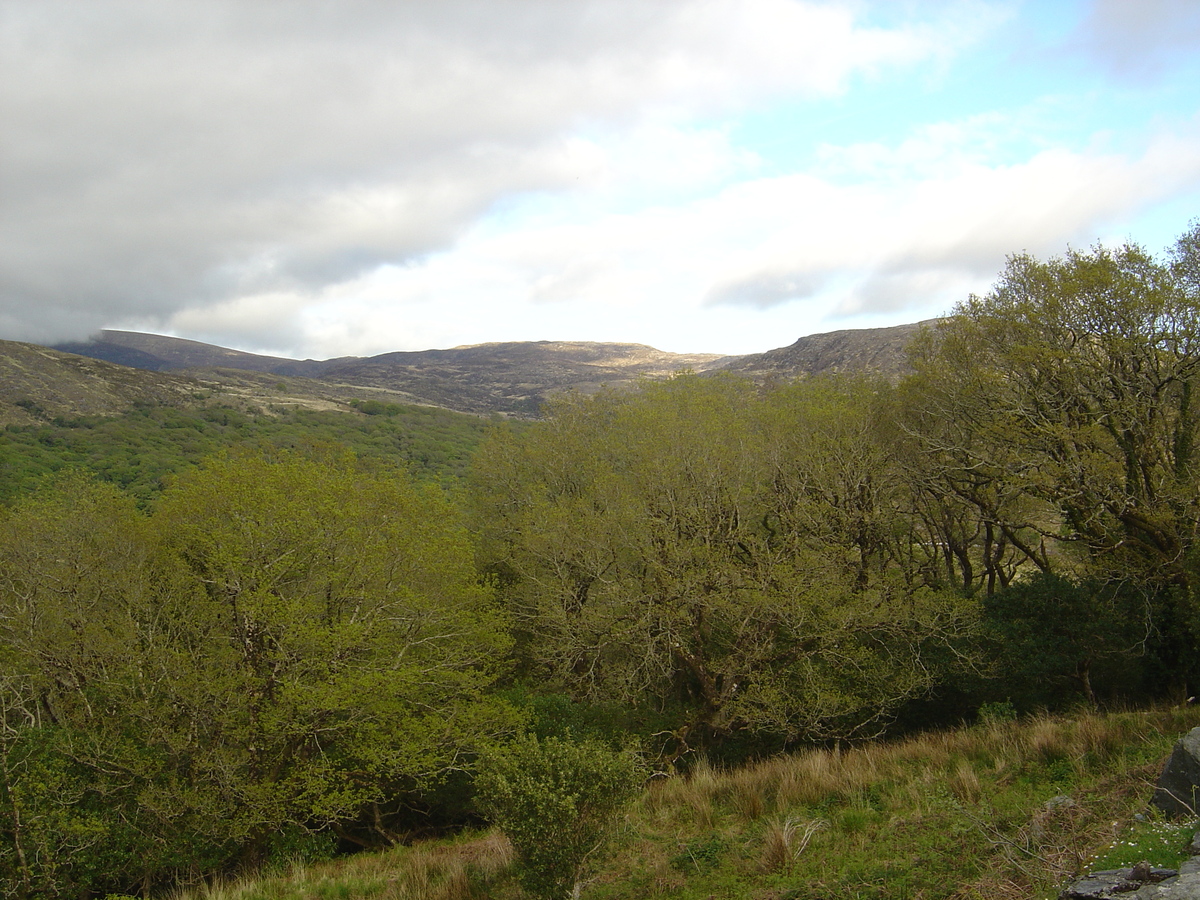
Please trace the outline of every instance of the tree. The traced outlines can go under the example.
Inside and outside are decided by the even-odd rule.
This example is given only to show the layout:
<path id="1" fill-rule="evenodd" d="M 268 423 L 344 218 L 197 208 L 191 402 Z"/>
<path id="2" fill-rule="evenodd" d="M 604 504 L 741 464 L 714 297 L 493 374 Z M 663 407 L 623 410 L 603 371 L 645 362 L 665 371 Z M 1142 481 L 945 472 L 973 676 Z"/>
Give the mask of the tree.
<path id="1" fill-rule="evenodd" d="M 498 433 L 477 460 L 476 501 L 487 564 L 503 577 L 505 598 L 517 622 L 521 662 L 528 677 L 558 685 L 579 700 L 619 700 L 633 707 L 654 703 L 671 721 L 668 757 L 747 731 L 789 738 L 847 735 L 874 728 L 905 699 L 928 690 L 939 673 L 930 663 L 930 646 L 947 646 L 968 629 L 969 611 L 952 598 L 898 572 L 883 494 L 889 490 L 883 452 L 867 449 L 869 410 L 854 406 L 871 392 L 839 394 L 831 385 L 813 388 L 811 409 L 797 395 L 788 401 L 764 400 L 752 384 L 737 379 L 684 376 L 629 392 L 567 399 L 520 438 Z M 840 417 L 859 423 L 824 441 L 823 429 Z"/>
<path id="2" fill-rule="evenodd" d="M 987 597 L 984 604 L 987 630 L 995 640 L 998 664 L 1004 667 L 1003 691 L 1029 708 L 1055 706 L 1073 686 L 1093 707 L 1099 706 L 1095 683 L 1098 674 L 1112 681 L 1110 671 L 1121 671 L 1120 664 L 1132 658 L 1147 635 L 1129 631 L 1131 597 L 1123 595 L 1116 584 L 1075 583 L 1062 576 L 1039 572 Z"/>
<path id="3" fill-rule="evenodd" d="M 486 752 L 479 761 L 476 783 L 480 808 L 510 839 L 518 857 L 518 872 L 521 883 L 533 896 L 550 900 L 578 897 L 581 879 L 605 840 L 620 809 L 634 796 L 644 780 L 644 766 L 634 754 L 614 751 L 597 742 L 528 737 Z"/>
<path id="4" fill-rule="evenodd" d="M 236 453 L 213 459 L 170 485 L 153 517 L 143 516 L 115 489 L 76 478 L 13 511 L 0 536 L 0 636 L 6 663 L 33 686 L 39 718 L 22 726 L 21 746 L 45 746 L 44 763 L 82 788 L 80 814 L 94 815 L 107 871 L 85 873 L 97 857 L 77 853 L 70 859 L 83 886 L 123 889 L 264 858 L 281 831 L 336 829 L 361 817 L 379 823 L 378 839 L 391 837 L 374 806 L 398 794 L 415 795 L 465 767 L 465 754 L 517 727 L 516 713 L 486 691 L 502 667 L 508 644 L 505 621 L 474 573 L 471 542 L 446 499 L 435 487 L 414 485 L 402 472 L 364 469 L 349 455 Z M 17 793 L 30 798 L 28 778 Z"/>
<path id="5" fill-rule="evenodd" d="M 484 692 L 500 670 L 509 644 L 504 622 L 473 570 L 472 547 L 451 506 L 435 485 L 416 486 L 400 471 L 364 471 L 350 457 L 310 458 L 282 452 L 273 456 L 235 454 L 215 459 L 168 489 L 156 518 L 183 564 L 197 609 L 203 609 L 203 644 L 213 654 L 204 692 L 192 702 L 203 727 L 224 751 L 210 763 L 206 777 L 221 785 L 251 846 L 262 843 L 280 822 L 336 823 L 395 791 L 427 788 L 448 771 L 463 768 L 462 753 L 515 724 L 510 709 Z"/>
<path id="6" fill-rule="evenodd" d="M 1194 450 L 1197 426 L 1193 395 L 1200 364 L 1200 285 L 1196 278 L 1200 225 L 1180 239 L 1168 261 L 1157 260 L 1135 245 L 1078 251 L 1044 262 L 1025 255 L 1011 257 L 996 286 L 985 297 L 972 297 L 928 334 L 913 356 L 917 374 L 907 387 L 910 409 L 909 426 L 936 467 L 929 480 L 975 508 L 980 518 L 1037 569 L 1092 576 L 1115 583 L 1132 580 L 1157 596 L 1148 625 L 1163 638 L 1163 652 L 1173 656 L 1176 679 L 1196 678 L 1200 661 L 1196 657 L 1196 536 L 1200 531 L 1200 499 Z"/>

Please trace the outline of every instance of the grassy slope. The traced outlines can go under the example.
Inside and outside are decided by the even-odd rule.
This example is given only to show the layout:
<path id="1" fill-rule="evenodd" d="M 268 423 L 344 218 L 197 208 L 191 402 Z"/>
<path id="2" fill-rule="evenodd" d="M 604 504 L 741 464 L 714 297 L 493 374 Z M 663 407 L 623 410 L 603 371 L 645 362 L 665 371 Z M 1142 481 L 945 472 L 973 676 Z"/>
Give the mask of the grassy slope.
<path id="1" fill-rule="evenodd" d="M 1156 864 L 1170 864 L 1191 837 L 1191 829 L 1139 823 L 1159 770 L 1177 738 L 1200 723 L 1200 709 L 1190 707 L 1146 712 L 995 722 L 888 744 L 799 753 L 724 773 L 699 764 L 689 776 L 656 779 L 623 818 L 610 854 L 583 891 L 584 898 L 696 898 L 806 898 L 1053 898 L 1067 879 L 1083 870 L 1147 859 Z M 289 900 L 303 898 L 358 898 L 448 900 L 520 897 L 510 874 L 511 856 L 501 835 L 485 832 L 296 868 L 292 873 L 194 889 L 179 900 Z"/>

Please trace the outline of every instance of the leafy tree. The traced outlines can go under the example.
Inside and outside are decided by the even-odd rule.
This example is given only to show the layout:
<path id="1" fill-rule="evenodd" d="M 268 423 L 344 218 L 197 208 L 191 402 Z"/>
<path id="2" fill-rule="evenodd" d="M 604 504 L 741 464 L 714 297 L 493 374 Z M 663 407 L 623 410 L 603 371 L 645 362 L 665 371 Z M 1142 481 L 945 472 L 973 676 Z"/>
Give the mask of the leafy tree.
<path id="1" fill-rule="evenodd" d="M 1098 675 L 1111 683 L 1113 674 L 1134 656 L 1147 636 L 1144 632 L 1130 632 L 1131 605 L 1137 599 L 1115 585 L 1075 583 L 1062 576 L 1040 572 L 989 596 L 984 603 L 987 630 L 995 638 L 998 660 L 1005 670 L 1002 689 L 1011 697 L 1020 697 L 1027 708 L 1058 705 L 1072 687 L 1093 706 L 1099 705 L 1094 683 Z"/>
<path id="2" fill-rule="evenodd" d="M 622 806 L 635 795 L 644 778 L 644 767 L 636 755 L 612 750 L 600 742 L 527 737 L 486 753 L 480 758 L 476 783 L 480 809 L 508 835 L 517 853 L 519 881 L 533 896 L 550 900 L 577 897 L 588 863 L 594 861 Z"/>
<path id="3" fill-rule="evenodd" d="M 36 704 L 6 743 L 15 790 L 8 791 L 9 820 L 56 822 L 36 856 L 46 879 L 59 860 L 71 873 L 53 878 L 89 889 L 130 889 L 265 856 L 281 829 L 333 829 L 360 817 L 375 821 L 373 805 L 391 796 L 431 789 L 447 774 L 464 769 L 463 755 L 517 725 L 511 707 L 487 694 L 509 646 L 503 618 L 473 572 L 471 543 L 441 491 L 392 470 L 367 470 L 347 456 L 314 457 L 281 452 L 220 456 L 174 482 L 153 518 L 143 515 L 116 489 L 77 477 L 15 509 L 0 533 L 0 646 L 8 671 L 23 678 Z M 41 784 L 72 785 L 78 800 L 64 812 Z M 97 838 L 84 849 L 69 843 L 81 828 Z M 13 831 L 10 874 L 22 872 Z"/>
<path id="4" fill-rule="evenodd" d="M 1025 561 L 1042 571 L 1076 572 L 1115 582 L 1133 581 L 1158 598 L 1144 624 L 1174 642 L 1175 679 L 1196 678 L 1196 600 L 1195 538 L 1200 529 L 1195 446 L 1197 419 L 1192 396 L 1200 366 L 1200 286 L 1195 278 L 1199 225 L 1181 239 L 1168 261 L 1157 260 L 1135 245 L 1077 251 L 1043 262 L 1026 255 L 1012 257 L 996 286 L 985 297 L 972 297 L 927 335 L 913 356 L 918 373 L 907 387 L 910 432 L 918 436 L 931 466 L 928 481 L 967 505 Z M 1012 580 L 1012 563 L 1001 580 L 989 583 L 991 591 Z"/>
<path id="5" fill-rule="evenodd" d="M 853 405 L 866 396 L 825 394 L 825 409 L 809 422 L 804 401 L 763 400 L 753 385 L 736 379 L 687 376 L 629 392 L 563 400 L 548 419 L 518 438 L 500 433 L 480 451 L 475 495 L 487 562 L 500 576 L 517 625 L 520 655 L 526 674 L 561 686 L 575 698 L 590 702 L 619 700 L 631 706 L 655 703 L 674 718 L 669 755 L 747 731 L 794 737 L 852 734 L 874 726 L 907 697 L 926 691 L 938 676 L 929 651 L 968 631 L 969 612 L 958 601 L 898 572 L 887 511 L 885 453 L 867 449 L 869 409 Z M 825 438 L 825 428 L 840 417 L 861 424 Z"/>

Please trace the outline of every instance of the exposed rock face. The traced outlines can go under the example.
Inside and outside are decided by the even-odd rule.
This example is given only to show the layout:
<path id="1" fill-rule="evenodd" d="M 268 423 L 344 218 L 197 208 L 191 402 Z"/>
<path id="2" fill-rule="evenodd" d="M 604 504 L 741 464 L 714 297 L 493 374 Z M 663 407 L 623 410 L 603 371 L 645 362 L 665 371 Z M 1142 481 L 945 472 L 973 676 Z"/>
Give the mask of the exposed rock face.
<path id="1" fill-rule="evenodd" d="M 1170 818 L 1196 818 L 1200 803 L 1200 727 L 1196 727 L 1178 742 L 1159 779 L 1151 803 Z"/>

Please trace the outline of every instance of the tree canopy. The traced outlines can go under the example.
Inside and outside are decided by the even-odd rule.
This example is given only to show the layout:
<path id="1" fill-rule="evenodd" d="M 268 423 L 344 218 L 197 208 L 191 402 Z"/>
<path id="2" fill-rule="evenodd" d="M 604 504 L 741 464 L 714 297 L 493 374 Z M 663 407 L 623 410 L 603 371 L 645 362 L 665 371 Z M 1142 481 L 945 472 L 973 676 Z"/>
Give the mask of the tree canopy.
<path id="1" fill-rule="evenodd" d="M 10 865 L 50 895 L 98 878 L 112 889 L 129 889 L 96 873 L 136 872 L 144 885 L 156 884 L 206 860 L 208 866 L 264 857 L 287 828 L 312 833 L 345 823 L 396 793 L 418 793 L 464 765 L 464 754 L 517 727 L 516 713 L 486 689 L 503 667 L 509 638 L 492 596 L 474 575 L 471 544 L 453 509 L 437 488 L 416 486 L 400 471 L 363 469 L 349 456 L 310 457 L 282 452 L 219 456 L 173 483 L 152 518 L 138 512 L 130 499 L 110 487 L 77 476 L 16 508 L 0 527 L 0 639 L 8 681 L 5 759 L 13 786 L 0 801 L 12 823 Z M 33 770 L 53 772 L 53 781 L 31 777 Z"/>
<path id="2" fill-rule="evenodd" d="M 765 731 L 786 737 L 846 735 L 870 731 L 902 702 L 929 689 L 973 617 L 971 604 L 938 588 L 911 566 L 911 545 L 921 541 L 893 519 L 906 499 L 872 420 L 889 393 L 886 385 L 852 381 L 813 382 L 765 395 L 741 379 L 681 376 L 637 391 L 563 400 L 544 423 L 516 437 L 501 432 L 482 448 L 477 462 L 476 507 L 487 563 L 501 576 L 526 672 L 549 680 L 579 700 L 615 699 L 668 713 L 675 753 L 739 731 Z"/>

